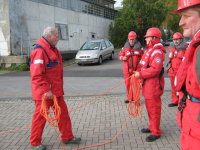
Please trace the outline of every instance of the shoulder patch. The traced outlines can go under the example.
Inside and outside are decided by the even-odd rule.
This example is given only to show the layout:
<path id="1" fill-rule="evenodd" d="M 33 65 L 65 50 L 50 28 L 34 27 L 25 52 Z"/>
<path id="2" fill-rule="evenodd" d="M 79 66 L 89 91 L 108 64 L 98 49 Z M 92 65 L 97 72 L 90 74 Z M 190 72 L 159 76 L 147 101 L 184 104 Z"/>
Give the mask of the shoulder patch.
<path id="1" fill-rule="evenodd" d="M 161 60 L 158 56 L 156 59 L 155 57 L 155 62 L 158 63 L 162 62 L 161 61 Z"/>

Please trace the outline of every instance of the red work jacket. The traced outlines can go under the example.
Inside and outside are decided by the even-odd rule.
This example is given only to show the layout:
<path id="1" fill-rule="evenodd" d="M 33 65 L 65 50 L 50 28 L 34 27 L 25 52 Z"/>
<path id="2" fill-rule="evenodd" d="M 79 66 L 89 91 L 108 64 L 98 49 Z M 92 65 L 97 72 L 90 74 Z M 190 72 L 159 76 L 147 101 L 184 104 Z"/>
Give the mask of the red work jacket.
<path id="1" fill-rule="evenodd" d="M 190 44 L 189 45 L 184 57 L 183 61 L 180 66 L 175 78 L 175 85 L 177 89 L 177 91 L 183 91 L 185 88 L 188 94 L 186 100 L 186 104 L 182 112 L 177 112 L 177 117 L 178 125 L 181 127 L 182 133 L 188 136 L 193 137 L 191 139 L 194 139 L 194 141 L 200 141 L 199 136 L 200 138 L 200 85 L 200 31 L 198 31 L 193 38 Z M 194 146 L 197 150 L 200 145 L 199 144 L 200 142 L 196 142 Z M 180 92 L 179 95 L 180 100 L 182 100 L 183 94 L 183 92 Z M 190 141 L 184 140 L 189 144 L 188 145 L 192 144 L 190 139 Z M 183 142 L 183 147 L 187 144 Z"/>
<path id="2" fill-rule="evenodd" d="M 169 54 L 169 59 L 171 62 L 171 66 L 168 71 L 168 75 L 171 76 L 175 76 L 181 63 L 185 53 L 187 46 L 185 42 L 184 42 L 180 43 L 180 44 L 176 46 L 173 44 L 170 45 L 169 48 L 170 49 Z"/>
<path id="3" fill-rule="evenodd" d="M 121 52 L 119 53 L 118 58 L 119 60 L 123 61 L 123 57 L 125 56 L 128 57 L 128 60 L 124 61 L 123 66 L 123 70 L 124 74 L 133 74 L 133 71 L 136 71 L 138 66 L 138 64 L 142 56 L 143 52 L 142 47 L 139 41 L 136 41 L 136 42 L 132 48 L 129 43 L 130 42 L 126 42 Z"/>
<path id="4" fill-rule="evenodd" d="M 42 99 L 42 95 L 48 91 L 51 91 L 54 95 L 58 97 L 63 95 L 64 94 L 63 87 L 63 70 L 62 57 L 60 53 L 55 47 L 53 48 L 44 38 L 40 38 L 36 43 L 40 46 L 33 50 L 30 56 L 31 60 L 30 70 L 31 78 L 32 96 L 34 100 L 40 100 Z"/>
<path id="5" fill-rule="evenodd" d="M 146 50 L 140 62 L 141 71 L 140 72 L 140 78 L 144 79 L 143 80 L 143 96 L 147 99 L 153 99 L 159 97 L 163 94 L 164 88 L 164 77 L 162 72 L 164 59 L 165 58 L 164 56 L 166 51 L 162 44 L 160 43 L 156 43 L 158 44 L 153 45 Z"/>

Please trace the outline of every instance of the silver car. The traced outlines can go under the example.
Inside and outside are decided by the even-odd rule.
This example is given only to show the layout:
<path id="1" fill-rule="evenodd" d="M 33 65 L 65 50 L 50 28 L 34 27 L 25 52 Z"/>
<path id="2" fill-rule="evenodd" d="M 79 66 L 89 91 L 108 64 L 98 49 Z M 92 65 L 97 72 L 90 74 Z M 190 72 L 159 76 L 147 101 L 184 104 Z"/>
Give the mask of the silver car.
<path id="1" fill-rule="evenodd" d="M 114 47 L 112 43 L 108 40 L 102 39 L 98 39 L 100 40 L 93 40 L 85 42 L 76 55 L 75 59 L 77 64 L 79 65 L 86 64 L 95 63 L 102 64 L 103 60 L 107 59 L 111 59 L 112 60 L 114 56 Z"/>

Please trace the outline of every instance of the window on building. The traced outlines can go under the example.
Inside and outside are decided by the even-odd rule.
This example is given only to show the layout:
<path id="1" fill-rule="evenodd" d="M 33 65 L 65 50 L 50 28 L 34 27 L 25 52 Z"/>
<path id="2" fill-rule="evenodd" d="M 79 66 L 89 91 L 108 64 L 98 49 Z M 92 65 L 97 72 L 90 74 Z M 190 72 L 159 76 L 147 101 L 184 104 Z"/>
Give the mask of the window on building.
<path id="1" fill-rule="evenodd" d="M 56 0 L 55 3 L 55 5 L 53 6 L 60 7 L 62 8 L 63 2 L 62 0 L 61 0 Z"/>
<path id="2" fill-rule="evenodd" d="M 68 29 L 68 25 L 66 24 L 60 24 L 56 23 L 55 25 L 58 30 L 59 34 L 60 41 L 61 40 L 68 40 L 69 38 Z"/>

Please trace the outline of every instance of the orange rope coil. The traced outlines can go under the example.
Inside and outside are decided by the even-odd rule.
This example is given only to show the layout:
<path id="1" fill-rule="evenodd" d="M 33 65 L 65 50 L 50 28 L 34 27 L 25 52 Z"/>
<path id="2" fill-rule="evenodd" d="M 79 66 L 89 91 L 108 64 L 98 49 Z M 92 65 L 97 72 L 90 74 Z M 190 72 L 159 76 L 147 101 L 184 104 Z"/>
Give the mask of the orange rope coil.
<path id="1" fill-rule="evenodd" d="M 140 121 L 142 117 L 142 109 L 141 105 L 140 96 L 141 83 L 140 79 L 136 78 L 133 74 L 130 79 L 130 86 L 128 96 L 129 103 L 128 106 L 128 111 L 131 116 L 135 117 L 139 117 Z"/>
<path id="2" fill-rule="evenodd" d="M 45 96 L 43 94 L 42 101 L 40 112 L 41 114 L 47 121 L 52 127 L 57 127 L 60 120 L 61 110 L 60 106 L 58 105 L 58 101 L 56 96 L 54 94 L 53 99 L 53 104 L 54 102 L 53 106 L 49 107 L 47 104 L 47 100 L 43 97 Z"/>

